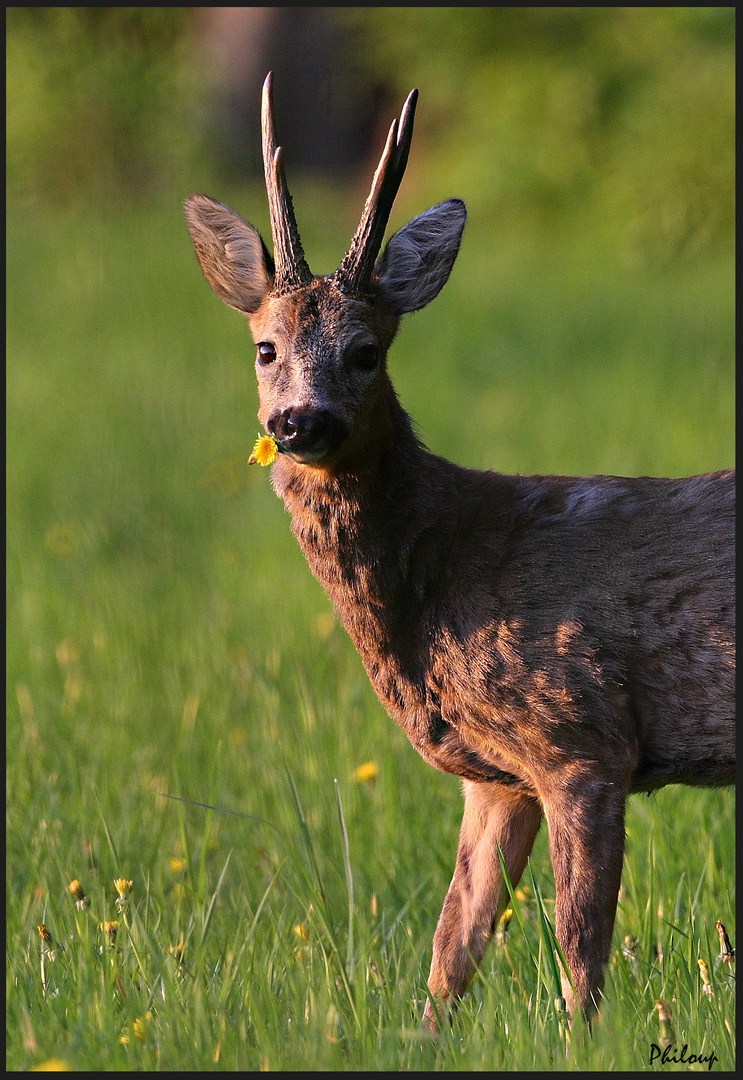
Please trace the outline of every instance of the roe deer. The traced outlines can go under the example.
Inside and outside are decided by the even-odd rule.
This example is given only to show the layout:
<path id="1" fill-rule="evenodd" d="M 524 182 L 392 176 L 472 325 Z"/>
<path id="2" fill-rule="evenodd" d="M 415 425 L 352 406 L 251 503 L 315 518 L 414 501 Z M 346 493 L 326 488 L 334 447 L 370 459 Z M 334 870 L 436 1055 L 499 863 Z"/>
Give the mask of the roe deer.
<path id="1" fill-rule="evenodd" d="M 544 814 L 556 884 L 555 924 L 575 987 L 562 975 L 567 1007 L 590 1015 L 597 1006 L 611 941 L 623 860 L 625 804 L 628 794 L 672 784 L 729 785 L 734 778 L 734 470 L 680 479 L 504 475 L 461 468 L 429 452 L 420 442 L 387 377 L 386 356 L 402 316 L 431 302 L 449 279 L 467 216 L 462 202 L 452 198 L 421 214 L 394 235 L 376 260 L 408 157 L 417 92 L 412 92 L 388 137 L 356 234 L 338 271 L 316 278 L 305 260 L 274 132 L 270 74 L 263 91 L 262 127 L 274 260 L 257 231 L 229 208 L 198 193 L 186 199 L 186 217 L 201 268 L 218 298 L 247 315 L 257 351 L 260 420 L 279 447 L 271 478 L 292 517 L 293 532 L 351 636 L 382 704 L 429 764 L 463 778 L 465 804 L 455 870 L 434 937 L 429 986 L 432 999 L 454 1005 L 481 960 L 507 897 L 497 850 L 499 844 L 512 882 L 518 882 Z M 429 999 L 423 1019 L 435 1029 L 437 1015 Z"/>

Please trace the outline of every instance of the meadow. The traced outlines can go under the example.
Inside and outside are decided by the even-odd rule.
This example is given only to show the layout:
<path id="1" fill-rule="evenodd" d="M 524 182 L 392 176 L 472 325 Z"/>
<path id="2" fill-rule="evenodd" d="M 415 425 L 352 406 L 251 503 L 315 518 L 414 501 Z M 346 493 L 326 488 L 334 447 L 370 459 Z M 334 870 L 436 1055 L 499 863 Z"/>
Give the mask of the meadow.
<path id="1" fill-rule="evenodd" d="M 669 1069 L 702 1054 L 698 1069 L 735 1067 L 734 972 L 719 960 L 718 919 L 735 939 L 734 794 L 673 788 L 629 801 L 626 859 L 604 1009 L 590 1040 L 576 1031 L 567 1054 L 564 1016 L 555 1008 L 554 959 L 549 942 L 555 888 L 543 829 L 504 926 L 452 1025 L 436 1039 L 420 1029 L 432 934 L 452 872 L 461 810 L 459 783 L 425 765 L 379 706 L 356 654 L 303 560 L 265 470 L 245 465 L 258 429 L 252 346 L 246 324 L 215 300 L 198 270 L 178 204 L 78 207 L 67 211 L 11 209 L 8 222 L 6 1063 L 8 1068 L 235 1070 Z M 543 241 L 525 246 L 484 233 L 471 220 L 452 279 L 434 305 L 405 322 L 389 358 L 393 382 L 429 447 L 462 464 L 501 471 L 681 475 L 730 467 L 734 457 L 733 256 L 649 267 Z M 322 273 L 338 264 L 358 208 L 319 218 L 326 196 L 295 192 L 309 262 Z M 265 195 L 257 189 L 218 195 L 265 229 Z M 663 1067 L 652 1046 L 673 1047 Z M 697 960 L 707 962 L 708 990 Z"/>

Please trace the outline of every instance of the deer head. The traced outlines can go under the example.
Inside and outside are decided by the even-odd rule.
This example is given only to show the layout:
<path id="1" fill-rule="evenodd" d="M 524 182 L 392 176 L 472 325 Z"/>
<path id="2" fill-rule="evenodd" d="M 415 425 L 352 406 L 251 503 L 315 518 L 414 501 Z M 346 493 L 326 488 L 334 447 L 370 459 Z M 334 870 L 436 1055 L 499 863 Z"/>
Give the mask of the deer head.
<path id="1" fill-rule="evenodd" d="M 185 202 L 186 218 L 201 268 L 216 295 L 230 306 L 247 314 L 257 350 L 256 366 L 260 400 L 259 419 L 284 452 L 297 463 L 323 468 L 333 466 L 364 450 L 368 434 L 376 428 L 391 390 L 386 372 L 386 356 L 402 314 L 422 308 L 435 297 L 446 282 L 457 254 L 466 217 L 464 203 L 451 198 L 416 217 L 390 239 L 381 257 L 377 259 L 395 197 L 406 166 L 412 135 L 417 89 L 410 93 L 399 120 L 392 124 L 357 231 L 339 268 L 331 276 L 313 276 L 304 256 L 274 128 L 270 73 L 264 84 L 262 104 L 263 155 L 274 251 L 273 260 L 257 230 L 224 204 L 196 193 Z"/>

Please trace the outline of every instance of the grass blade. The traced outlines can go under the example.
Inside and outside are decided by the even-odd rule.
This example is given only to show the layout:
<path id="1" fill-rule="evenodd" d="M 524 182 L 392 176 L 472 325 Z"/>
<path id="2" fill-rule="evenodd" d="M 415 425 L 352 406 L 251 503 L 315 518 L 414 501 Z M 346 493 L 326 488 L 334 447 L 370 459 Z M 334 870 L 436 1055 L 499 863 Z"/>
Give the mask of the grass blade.
<path id="1" fill-rule="evenodd" d="M 310 832 L 295 783 L 288 767 L 284 761 L 285 768 L 293 798 L 295 812 L 315 880 L 315 890 L 319 901 L 316 909 L 337 962 L 342 983 L 357 1026 L 359 1026 L 359 1018 L 347 969 L 341 951 L 326 898 Z"/>
<path id="2" fill-rule="evenodd" d="M 95 785 L 93 785 L 93 792 L 103 824 L 104 829 L 108 843 L 114 859 L 114 864 L 118 871 L 120 866 L 120 862 L 117 850 L 112 837 L 104 814 L 100 802 Z"/>
<path id="3" fill-rule="evenodd" d="M 202 948 L 210 925 L 216 901 L 221 889 L 230 861 L 233 852 L 230 850 L 210 902 L 203 925 L 199 946 L 200 950 Z"/>
<path id="4" fill-rule="evenodd" d="M 350 857 L 348 835 L 345 822 L 337 777 L 334 781 L 339 819 L 348 899 L 348 935 L 346 959 L 347 968 L 351 968 L 353 959 L 354 927 L 354 893 L 353 878 Z"/>
<path id="5" fill-rule="evenodd" d="M 539 972 L 539 964 L 533 953 L 528 937 L 519 902 L 515 894 L 515 890 L 513 886 L 506 866 L 505 861 L 500 845 L 496 840 L 496 845 L 501 868 L 506 886 L 509 894 L 511 907 L 524 936 L 524 938 L 528 952 L 535 969 Z"/>
<path id="6" fill-rule="evenodd" d="M 540 935 L 544 945 L 544 950 L 553 982 L 554 992 L 553 997 L 559 999 L 562 995 L 562 991 L 560 975 L 555 957 L 554 944 L 556 940 L 554 932 L 544 909 L 541 893 L 536 884 L 531 866 L 530 872 L 533 891 L 537 901 L 540 930 Z"/>

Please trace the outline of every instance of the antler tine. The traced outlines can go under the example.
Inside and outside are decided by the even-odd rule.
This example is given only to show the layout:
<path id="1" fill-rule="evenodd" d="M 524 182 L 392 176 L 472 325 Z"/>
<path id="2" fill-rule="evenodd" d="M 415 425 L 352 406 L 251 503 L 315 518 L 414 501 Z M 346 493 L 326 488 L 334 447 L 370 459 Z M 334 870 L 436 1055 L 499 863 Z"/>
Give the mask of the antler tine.
<path id="1" fill-rule="evenodd" d="M 285 178 L 281 156 L 281 148 L 277 146 L 273 118 L 272 73 L 268 73 L 264 83 L 262 99 L 262 135 L 264 170 L 270 213 L 276 274 L 273 292 L 278 293 L 311 281 L 313 277 L 305 258 L 297 226 L 292 202 Z"/>
<path id="2" fill-rule="evenodd" d="M 356 233 L 349 249 L 334 277 L 340 287 L 351 292 L 364 292 L 368 287 L 375 261 L 379 252 L 394 201 L 405 171 L 411 143 L 418 90 L 413 88 L 405 103 L 399 121 L 393 121 Z"/>

